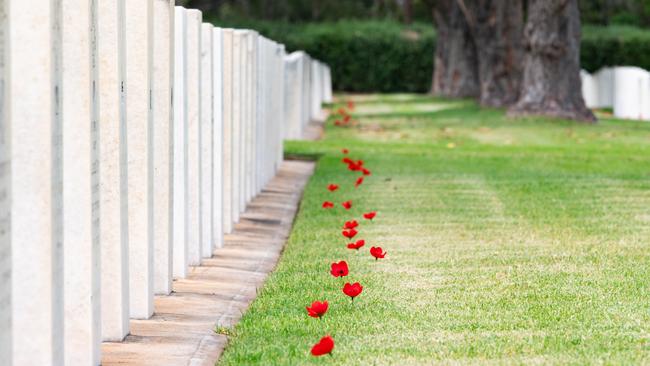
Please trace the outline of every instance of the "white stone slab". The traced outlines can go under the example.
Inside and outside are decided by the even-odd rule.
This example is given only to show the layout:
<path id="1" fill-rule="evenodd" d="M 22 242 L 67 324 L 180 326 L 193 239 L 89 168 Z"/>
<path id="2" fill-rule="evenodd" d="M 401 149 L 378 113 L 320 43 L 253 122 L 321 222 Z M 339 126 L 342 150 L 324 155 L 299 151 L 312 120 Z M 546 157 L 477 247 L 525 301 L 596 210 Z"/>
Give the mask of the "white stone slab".
<path id="1" fill-rule="evenodd" d="M 93 222 L 93 169 L 96 165 L 93 148 L 96 141 L 96 121 L 93 114 L 95 101 L 92 84 L 94 77 L 91 67 L 91 46 L 91 17 L 90 2 L 81 0 L 61 0 L 61 62 L 60 75 L 62 83 L 60 91 L 63 151 L 63 235 L 64 263 L 64 322 L 65 363 L 71 365 L 98 365 L 100 361 L 100 262 L 100 246 L 93 234 L 98 231 Z"/>
<path id="2" fill-rule="evenodd" d="M 249 72 L 249 61 L 248 42 L 250 35 L 250 31 L 243 30 L 240 50 L 241 54 L 240 65 L 241 74 L 240 107 L 241 117 L 239 125 L 240 126 L 238 142 L 239 156 L 239 187 L 238 192 L 239 206 L 239 215 L 245 211 L 246 203 L 247 186 L 246 185 L 248 165 L 247 149 L 247 145 L 249 125 L 249 105 L 248 101 L 249 97 L 249 81 L 250 77 Z"/>
<path id="3" fill-rule="evenodd" d="M 302 105 L 301 101 L 302 97 L 302 77 L 303 73 L 302 69 L 301 54 L 295 52 L 285 57 L 285 78 L 284 82 L 285 86 L 285 126 L 286 126 L 284 139 L 298 139 L 302 137 Z"/>
<path id="4" fill-rule="evenodd" d="M 129 270 L 128 259 L 126 169 L 126 137 L 124 78 L 124 62 L 125 56 L 123 32 L 124 11 L 123 0 L 98 1 L 97 16 L 97 72 L 99 101 L 99 194 L 100 198 L 98 212 L 100 219 L 99 239 L 101 246 L 101 321 L 102 339 L 106 341 L 120 341 L 129 333 Z"/>
<path id="5" fill-rule="evenodd" d="M 186 9 L 176 6 L 174 10 L 174 83 L 173 106 L 174 121 L 173 132 L 173 182 L 172 186 L 173 196 L 172 210 L 173 254 L 173 278 L 186 278 L 189 262 L 188 258 L 187 231 L 187 151 L 187 46 L 187 34 Z"/>
<path id="6" fill-rule="evenodd" d="M 200 87 L 200 101 L 201 115 L 199 140 L 200 148 L 200 232 L 201 254 L 202 258 L 210 258 L 212 254 L 213 239 L 212 234 L 213 175 L 212 169 L 213 165 L 212 159 L 213 147 L 213 74 L 213 25 L 204 22 L 201 26 L 201 55 L 200 66 L 201 70 Z"/>
<path id="7" fill-rule="evenodd" d="M 595 108 L 612 108 L 614 104 L 614 68 L 603 68 L 594 74 L 594 76 L 596 79 L 598 90 L 598 102 Z"/>
<path id="8" fill-rule="evenodd" d="M 275 65 L 276 68 L 274 84 L 277 91 L 277 101 L 274 103 L 277 111 L 273 114 L 277 124 L 275 136 L 276 151 L 275 152 L 275 161 L 273 175 L 274 176 L 280 168 L 284 158 L 284 150 L 283 146 L 284 138 L 284 122 L 285 118 L 284 113 L 284 63 L 284 58 L 286 55 L 285 45 L 281 44 L 277 44 L 276 48 Z"/>
<path id="9" fill-rule="evenodd" d="M 596 78 L 583 69 L 580 73 L 582 88 L 582 93 L 585 103 L 588 108 L 596 108 L 598 104 L 598 87 Z"/>
<path id="10" fill-rule="evenodd" d="M 201 261 L 200 248 L 200 141 L 199 137 L 201 116 L 200 103 L 200 56 L 201 34 L 202 13 L 194 9 L 186 10 L 187 28 L 187 131 L 188 135 L 187 140 L 187 231 L 188 259 L 190 265 L 199 265 Z"/>
<path id="11" fill-rule="evenodd" d="M 241 201 L 241 195 L 242 147 L 241 145 L 242 141 L 243 103 L 242 99 L 243 95 L 243 83 L 244 79 L 243 72 L 243 47 L 245 40 L 245 32 L 237 30 L 233 32 L 232 63 L 233 67 L 232 96 L 232 155 L 232 174 L 233 178 L 232 189 L 232 218 L 235 223 L 239 221 Z"/>
<path id="12" fill-rule="evenodd" d="M 218 28 L 214 28 L 213 33 L 213 97 L 212 101 L 213 105 L 213 149 L 212 153 L 213 163 L 212 171 L 213 175 L 213 190 L 212 194 L 213 200 L 212 208 L 213 217 L 212 231 L 213 243 L 213 249 L 223 247 L 223 141 L 223 53 L 223 40 L 222 29 Z"/>
<path id="13" fill-rule="evenodd" d="M 223 176 L 222 187 L 223 211 L 223 225 L 224 235 L 232 232 L 234 220 L 233 184 L 234 180 L 233 117 L 233 96 L 234 74 L 233 66 L 234 56 L 234 30 L 225 28 L 222 32 L 222 45 L 223 43 L 222 62 L 223 92 L 223 140 L 222 161 L 223 167 L 222 172 Z"/>
<path id="14" fill-rule="evenodd" d="M 61 85 L 55 74 L 56 66 L 60 65 L 60 59 L 56 63 L 52 56 L 60 52 L 60 35 L 52 32 L 53 26 L 60 26 L 60 19 L 52 16 L 58 13 L 52 7 L 54 3 L 34 0 L 11 0 L 8 9 L 8 33 L 11 50 L 7 65 L 9 72 L 7 99 L 8 113 L 7 121 L 14 122 L 10 127 L 11 166 L 17 169 L 11 169 L 11 231 L 12 275 L 11 279 L 12 360 L 14 365 L 63 365 L 63 249 L 61 239 L 61 146 L 60 105 L 54 105 L 53 88 Z"/>
<path id="15" fill-rule="evenodd" d="M 323 98 L 325 103 L 332 103 L 333 101 L 333 94 L 332 79 L 331 70 L 329 66 L 325 65 L 325 70 L 324 91 L 324 96 Z"/>
<path id="16" fill-rule="evenodd" d="M 650 73 L 643 69 L 636 67 L 616 67 L 614 70 L 614 115 L 620 118 L 644 120 L 650 119 Z"/>
<path id="17" fill-rule="evenodd" d="M 11 194 L 10 183 L 10 148 L 9 143 L 10 135 L 7 107 L 6 79 L 8 48 L 7 37 L 7 0 L 0 0 L 0 364 L 11 365 L 11 350 L 12 346 L 11 337 L 12 330 L 11 325 L 11 257 L 10 198 Z"/>
<path id="18" fill-rule="evenodd" d="M 152 114 L 150 110 L 152 51 L 152 0 L 129 0 L 124 2 L 125 8 L 126 82 L 126 114 L 128 170 L 128 210 L 130 317 L 138 319 L 148 319 L 153 313 L 153 239 L 151 227 L 152 223 L 152 154 L 151 150 L 152 128 Z"/>
<path id="19" fill-rule="evenodd" d="M 246 113 L 244 143 L 245 168 L 244 177 L 244 208 L 252 197 L 252 192 L 253 158 L 252 153 L 254 121 L 254 111 L 253 107 L 254 89 L 254 77 L 253 66 L 255 59 L 254 49 L 253 45 L 255 41 L 256 33 L 251 31 L 247 33 L 246 44 L 246 94 L 245 107 Z"/>
<path id="20" fill-rule="evenodd" d="M 320 83 L 320 74 L 318 69 L 319 67 L 318 61 L 312 60 L 310 69 L 311 73 L 311 120 L 320 120 L 322 111 L 321 106 L 321 98 L 320 94 L 322 90 Z"/>
<path id="21" fill-rule="evenodd" d="M 173 265 L 172 217 L 171 212 L 172 206 L 172 187 L 173 113 L 171 104 L 173 81 L 173 72 L 174 0 L 154 0 L 153 5 L 153 76 L 152 80 L 153 92 L 152 98 L 153 108 L 153 218 L 154 264 L 154 290 L 156 294 L 168 294 L 172 291 Z"/>

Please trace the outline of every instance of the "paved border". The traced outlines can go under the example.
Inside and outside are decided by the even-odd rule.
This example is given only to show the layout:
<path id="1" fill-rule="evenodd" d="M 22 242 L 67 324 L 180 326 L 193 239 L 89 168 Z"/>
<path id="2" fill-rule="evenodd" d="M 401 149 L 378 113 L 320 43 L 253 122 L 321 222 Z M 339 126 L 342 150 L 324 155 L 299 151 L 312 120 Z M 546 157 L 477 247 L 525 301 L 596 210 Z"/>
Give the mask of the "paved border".
<path id="1" fill-rule="evenodd" d="M 102 365 L 214 365 L 227 343 L 227 336 L 215 333 L 216 325 L 230 327 L 237 323 L 254 298 L 268 275 L 275 267 L 289 234 L 305 187 L 314 170 L 315 163 L 302 161 L 285 161 L 279 170 L 278 174 L 250 204 L 232 233 L 225 236 L 224 247 L 216 250 L 212 258 L 203 261 L 201 266 L 191 267 L 187 278 L 174 281 L 172 295 L 155 297 L 155 315 L 147 320 L 131 320 L 131 334 L 122 342 L 103 342 L 102 347 Z"/>

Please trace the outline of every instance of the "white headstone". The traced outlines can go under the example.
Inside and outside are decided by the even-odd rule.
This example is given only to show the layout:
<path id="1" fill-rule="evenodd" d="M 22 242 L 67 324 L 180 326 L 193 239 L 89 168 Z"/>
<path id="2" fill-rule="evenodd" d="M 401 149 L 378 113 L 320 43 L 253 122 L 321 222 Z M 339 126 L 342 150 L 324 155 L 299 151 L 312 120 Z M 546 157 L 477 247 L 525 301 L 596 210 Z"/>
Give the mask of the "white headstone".
<path id="1" fill-rule="evenodd" d="M 153 162 L 151 149 L 152 131 L 151 95 L 152 45 L 152 0 L 128 0 L 124 2 L 125 8 L 126 84 L 126 114 L 128 170 L 128 220 L 130 311 L 130 317 L 138 319 L 148 319 L 153 313 L 153 269 L 152 204 L 152 180 Z"/>
<path id="2" fill-rule="evenodd" d="M 97 209 L 100 220 L 99 239 L 101 247 L 101 321 L 102 339 L 106 341 L 121 341 L 129 332 L 129 270 L 128 259 L 126 169 L 126 137 L 124 73 L 125 54 L 123 33 L 124 9 L 123 0 L 98 1 L 97 16 L 97 80 L 99 109 L 99 205 Z"/>
<path id="3" fill-rule="evenodd" d="M 186 11 L 187 27 L 187 77 L 187 147 L 187 233 L 188 259 L 190 265 L 199 265 L 201 261 L 200 248 L 200 175 L 200 123 L 201 119 L 200 100 L 200 82 L 201 78 L 200 65 L 200 56 L 201 34 L 202 13 L 195 9 L 190 9 Z"/>
<path id="4" fill-rule="evenodd" d="M 257 115 L 256 114 L 255 101 L 257 97 L 256 83 L 257 81 L 256 67 L 257 57 L 257 32 L 249 32 L 247 39 L 247 108 L 247 129 L 245 145 L 246 153 L 246 175 L 245 187 L 246 189 L 245 202 L 249 203 L 255 194 L 254 190 L 255 168 L 255 152 L 256 140 L 255 136 Z"/>
<path id="5" fill-rule="evenodd" d="M 100 361 L 100 246 L 94 235 L 98 231 L 93 222 L 94 174 L 93 169 L 97 166 L 94 151 L 97 135 L 93 90 L 94 75 L 91 69 L 91 57 L 95 56 L 91 42 L 91 12 L 90 2 L 81 0 L 61 0 L 61 87 L 60 91 L 63 150 L 63 226 L 64 272 L 64 323 L 65 363 L 72 365 L 98 365 Z"/>
<path id="6" fill-rule="evenodd" d="M 222 38 L 223 46 L 222 51 L 223 103 L 223 140 L 222 161 L 223 167 L 222 171 L 223 177 L 222 186 L 223 212 L 223 230 L 226 234 L 232 232 L 234 220 L 233 195 L 234 166 L 233 131 L 233 95 L 234 73 L 233 66 L 234 56 L 234 30 L 225 28 L 222 32 Z"/>
<path id="7" fill-rule="evenodd" d="M 650 119 L 650 73 L 643 69 L 636 67 L 616 67 L 614 70 L 614 115 L 620 118 L 644 120 Z"/>
<path id="8" fill-rule="evenodd" d="M 213 242 L 213 248 L 219 248 L 223 246 L 223 85 L 223 70 L 222 66 L 223 58 L 223 44 L 222 29 L 218 28 L 214 28 L 213 33 L 213 138 L 213 150 L 212 154 L 213 162 L 213 190 L 212 194 L 213 200 L 212 208 L 213 216 L 212 232 Z"/>
<path id="9" fill-rule="evenodd" d="M 247 156 L 247 137 L 249 126 L 249 115 L 248 100 L 250 91 L 248 62 L 249 58 L 248 47 L 248 40 L 250 36 L 250 31 L 246 30 L 241 31 L 242 36 L 240 50 L 241 54 L 240 63 L 241 82 L 240 97 L 240 116 L 238 140 L 239 154 L 239 190 L 238 188 L 239 209 L 237 222 L 239 219 L 239 215 L 245 211 L 246 203 L 246 177 L 248 161 Z"/>
<path id="10" fill-rule="evenodd" d="M 200 230 L 201 256 L 209 259 L 212 255 L 212 249 L 213 241 L 212 234 L 213 174 L 212 169 L 213 165 L 212 158 L 213 148 L 212 144 L 213 132 L 213 40 L 213 25 L 204 22 L 201 26 L 201 54 L 200 105 L 201 110 L 200 133 L 199 139 L 200 145 L 200 185 L 201 189 L 200 212 Z"/>
<path id="11" fill-rule="evenodd" d="M 583 69 L 580 73 L 582 89 L 582 93 L 585 103 L 588 108 L 596 108 L 598 104 L 598 89 L 597 82 L 596 78 Z"/>
<path id="12" fill-rule="evenodd" d="M 331 70 L 329 66 L 325 65 L 324 95 L 323 100 L 324 98 L 324 102 L 328 103 L 332 103 L 333 101 L 333 96 L 332 98 L 333 90 L 332 83 Z"/>
<path id="13" fill-rule="evenodd" d="M 232 218 L 235 223 L 239 221 L 240 210 L 242 157 L 241 156 L 242 148 L 241 144 L 242 140 L 243 103 L 242 99 L 243 95 L 243 80 L 244 82 L 243 72 L 244 68 L 242 63 L 243 47 L 245 40 L 245 32 L 237 30 L 233 31 L 233 51 L 232 66 L 233 70 L 232 91 L 232 146 L 233 151 L 232 166 L 232 174 L 233 178 L 232 189 Z"/>
<path id="14" fill-rule="evenodd" d="M 285 63 L 285 113 L 286 121 L 285 138 L 290 139 L 300 139 L 302 135 L 302 111 L 301 107 L 302 89 L 302 65 L 300 53 L 294 52 L 287 56 L 284 61 Z"/>
<path id="15" fill-rule="evenodd" d="M 57 16 L 58 10 L 53 8 L 54 2 L 30 0 L 11 0 L 8 9 L 8 32 L 10 52 L 6 66 L 9 74 L 5 104 L 9 107 L 7 119 L 11 124 L 9 145 L 11 152 L 10 186 L 11 190 L 11 239 L 12 269 L 11 282 L 12 360 L 14 365 L 63 365 L 63 252 L 61 226 L 61 144 L 60 105 L 54 103 L 56 94 L 60 92 L 60 81 L 56 75 L 61 62 L 52 58 L 60 52 L 60 34 L 51 31 L 60 25 L 60 20 Z"/>
<path id="16" fill-rule="evenodd" d="M 172 195 L 173 201 L 172 205 L 173 259 L 173 278 L 186 278 L 189 264 L 187 238 L 187 127 L 187 33 L 186 10 L 182 7 L 176 6 L 174 10 L 174 80 L 173 109 L 174 116 L 173 131 L 173 174 Z"/>
<path id="17" fill-rule="evenodd" d="M 12 364 L 11 357 L 12 346 L 11 337 L 12 330 L 11 325 L 11 260 L 10 203 L 11 192 L 10 185 L 10 148 L 9 143 L 10 137 L 9 122 L 7 118 L 6 87 L 6 74 L 8 70 L 6 66 L 8 53 L 7 35 L 7 0 L 0 0 L 0 364 L 8 365 Z"/>
<path id="18" fill-rule="evenodd" d="M 173 70 L 174 4 L 174 0 L 154 0 L 153 7 L 153 75 L 152 79 L 153 91 L 152 99 L 153 107 L 153 194 L 154 288 L 156 294 L 169 294 L 172 289 L 173 268 L 172 227 L 171 223 L 172 187 L 173 114 L 172 105 Z"/>
<path id="19" fill-rule="evenodd" d="M 598 104 L 594 107 L 601 108 L 612 108 L 614 105 L 614 68 L 607 67 L 601 69 L 594 74 L 596 80 L 598 91 Z"/>

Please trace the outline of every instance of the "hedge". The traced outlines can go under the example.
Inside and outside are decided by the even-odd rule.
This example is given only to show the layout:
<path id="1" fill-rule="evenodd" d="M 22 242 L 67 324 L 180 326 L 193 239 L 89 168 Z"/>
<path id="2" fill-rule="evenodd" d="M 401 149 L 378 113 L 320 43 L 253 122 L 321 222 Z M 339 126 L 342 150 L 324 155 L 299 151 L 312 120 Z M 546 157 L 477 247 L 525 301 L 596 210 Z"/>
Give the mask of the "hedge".
<path id="1" fill-rule="evenodd" d="M 332 69 L 335 90 L 353 92 L 424 92 L 429 91 L 433 69 L 433 55 L 435 48 L 435 32 L 432 26 L 427 24 L 418 24 L 408 27 L 392 21 L 340 21 L 336 23 L 316 23 L 299 25 L 275 22 L 233 23 L 214 21 L 216 25 L 255 29 L 265 36 L 283 43 L 287 46 L 288 51 L 304 50 L 315 57 L 328 63 Z M 581 49 L 581 63 L 586 70 L 592 72 L 604 66 L 619 65 L 628 65 L 637 66 L 650 70 L 650 31 L 632 27 L 620 26 L 601 27 L 597 26 L 584 26 L 583 31 L 583 39 Z"/>

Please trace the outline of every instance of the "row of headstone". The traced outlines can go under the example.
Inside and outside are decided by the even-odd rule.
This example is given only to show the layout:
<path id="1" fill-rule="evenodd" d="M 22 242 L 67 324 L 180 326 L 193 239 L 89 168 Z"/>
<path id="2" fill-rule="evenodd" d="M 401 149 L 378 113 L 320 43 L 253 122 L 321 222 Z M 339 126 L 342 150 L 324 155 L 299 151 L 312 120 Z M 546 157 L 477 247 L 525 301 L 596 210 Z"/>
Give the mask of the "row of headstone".
<path id="1" fill-rule="evenodd" d="M 322 103 L 332 103 L 332 85 L 330 68 L 321 62 L 313 59 L 305 52 L 297 51 L 285 56 L 285 81 L 286 96 L 284 108 L 284 112 L 288 128 L 284 136 L 288 139 L 300 139 L 303 135 L 306 127 L 310 121 L 323 121 L 325 117 L 321 107 Z"/>
<path id="2" fill-rule="evenodd" d="M 101 341 L 121 341 L 129 332 L 129 319 L 148 319 L 154 312 L 154 294 L 168 295 L 174 279 L 187 277 L 190 269 L 223 245 L 223 235 L 231 232 L 247 204 L 276 173 L 283 159 L 283 138 L 301 136 L 289 133 L 294 127 L 292 102 L 301 102 L 295 119 L 300 126 L 320 115 L 322 102 L 331 100 L 331 77 L 328 67 L 301 53 L 301 73 L 296 74 L 283 46 L 250 30 L 221 29 L 203 22 L 201 12 L 174 6 L 174 0 L 0 0 L 0 365 L 99 365 Z"/>
<path id="3" fill-rule="evenodd" d="M 650 72 L 638 67 L 608 67 L 601 69 L 592 75 L 583 70 L 581 74 L 583 96 L 588 108 L 611 108 L 615 117 L 627 119 L 650 120 Z"/>

